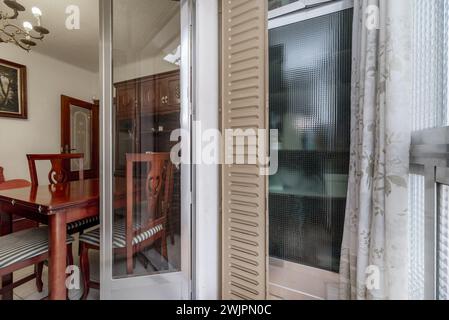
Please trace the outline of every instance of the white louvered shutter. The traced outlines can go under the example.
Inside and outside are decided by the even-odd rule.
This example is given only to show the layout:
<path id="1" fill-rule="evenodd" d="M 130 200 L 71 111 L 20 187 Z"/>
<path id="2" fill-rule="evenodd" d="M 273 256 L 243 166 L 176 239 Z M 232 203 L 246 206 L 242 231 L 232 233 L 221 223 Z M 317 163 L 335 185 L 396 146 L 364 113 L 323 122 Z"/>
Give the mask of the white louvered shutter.
<path id="1" fill-rule="evenodd" d="M 222 177 L 223 243 L 223 274 L 222 281 L 223 299 L 233 299 L 256 300 L 265 299 L 267 295 L 267 260 L 268 254 L 267 235 L 267 177 L 260 174 L 260 165 L 248 164 L 234 165 L 223 165 Z M 224 133 L 226 129 L 267 129 L 268 70 L 267 17 L 267 0 L 222 0 L 222 128 Z"/>

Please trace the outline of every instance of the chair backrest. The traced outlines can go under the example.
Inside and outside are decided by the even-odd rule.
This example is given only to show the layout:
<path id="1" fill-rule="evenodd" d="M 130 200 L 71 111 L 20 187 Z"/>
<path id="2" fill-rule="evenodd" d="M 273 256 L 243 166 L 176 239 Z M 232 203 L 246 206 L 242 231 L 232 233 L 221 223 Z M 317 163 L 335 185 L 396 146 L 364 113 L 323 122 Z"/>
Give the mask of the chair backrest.
<path id="1" fill-rule="evenodd" d="M 31 181 L 32 185 L 39 185 L 38 177 L 36 167 L 36 161 L 50 161 L 51 165 L 50 171 L 48 175 L 48 179 L 50 184 L 57 184 L 64 183 L 75 180 L 84 180 L 84 154 L 29 154 L 27 156 L 30 174 Z M 71 177 L 71 173 L 67 171 L 64 167 L 64 162 L 74 160 L 79 159 L 79 176 L 75 179 Z"/>
<path id="2" fill-rule="evenodd" d="M 134 236 L 162 224 L 165 228 L 168 213 L 170 209 L 171 195 L 173 188 L 173 165 L 170 159 L 170 153 L 149 153 L 145 154 L 126 154 L 126 190 L 127 194 L 126 219 L 126 232 L 127 246 L 131 245 Z M 146 166 L 144 180 L 141 175 L 135 175 L 136 165 Z M 139 221 L 134 221 L 135 218 L 134 213 L 137 203 L 139 206 Z M 142 187 L 139 191 L 135 189 Z"/>
<path id="3" fill-rule="evenodd" d="M 28 187 L 31 185 L 30 182 L 29 182 L 25 180 L 14 180 L 6 181 L 3 174 L 3 169 L 4 168 L 0 167 L 0 191 L 14 189 L 18 189 Z"/>

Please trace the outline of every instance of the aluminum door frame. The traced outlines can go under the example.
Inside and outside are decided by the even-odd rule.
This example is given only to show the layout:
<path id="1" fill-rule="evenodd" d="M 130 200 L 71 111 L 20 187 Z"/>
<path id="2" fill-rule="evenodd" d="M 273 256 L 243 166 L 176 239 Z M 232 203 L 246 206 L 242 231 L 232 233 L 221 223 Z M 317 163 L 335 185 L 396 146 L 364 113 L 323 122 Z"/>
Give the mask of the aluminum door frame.
<path id="1" fill-rule="evenodd" d="M 354 6 L 354 0 L 348 0 L 330 1 L 319 5 L 322 1 L 317 0 L 316 3 L 317 6 L 308 7 L 304 6 L 296 11 L 294 10 L 284 10 L 283 15 L 272 14 L 277 10 L 283 9 L 284 7 L 270 11 L 269 15 L 268 26 L 269 30 L 299 22 L 341 11 L 355 7 Z M 293 6 L 293 7 L 297 4 L 295 3 L 285 6 L 286 7 Z"/>
<path id="2" fill-rule="evenodd" d="M 100 216 L 100 299 L 108 300 L 121 299 L 191 299 L 192 295 L 192 221 L 191 217 L 192 197 L 192 188 L 191 179 L 192 169 L 190 164 L 181 164 L 181 271 L 172 273 L 115 279 L 113 278 L 112 269 L 113 260 L 112 233 L 113 222 L 112 215 L 107 213 L 112 212 L 113 180 L 112 176 L 114 155 L 111 147 L 114 143 L 113 132 L 113 58 L 112 54 L 113 46 L 113 0 L 100 0 L 100 75 L 101 91 L 100 120 Z M 180 6 L 181 14 L 181 56 L 183 63 L 181 63 L 181 129 L 191 132 L 192 101 L 191 96 L 192 37 L 194 2 L 190 0 L 181 0 Z M 190 140 L 182 152 L 186 158 L 191 159 Z M 163 286 L 175 286 L 178 292 L 164 292 Z M 154 291 L 154 295 L 148 294 Z"/>

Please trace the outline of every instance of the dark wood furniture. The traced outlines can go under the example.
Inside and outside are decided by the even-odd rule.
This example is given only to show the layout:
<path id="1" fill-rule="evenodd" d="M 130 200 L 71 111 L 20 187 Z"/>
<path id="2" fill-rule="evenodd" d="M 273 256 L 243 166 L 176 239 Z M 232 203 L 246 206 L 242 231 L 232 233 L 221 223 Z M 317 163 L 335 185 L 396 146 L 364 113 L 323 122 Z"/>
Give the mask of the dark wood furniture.
<path id="1" fill-rule="evenodd" d="M 63 95 L 61 97 L 61 153 L 85 153 L 84 166 L 84 177 L 87 179 L 99 178 L 99 102 L 98 100 L 91 103 Z M 73 131 L 72 127 L 76 120 L 71 117 L 79 115 L 82 120 L 89 114 L 87 121 L 81 123 L 86 125 L 85 131 L 90 133 L 90 144 L 84 145 L 84 147 L 82 142 L 78 145 L 72 145 L 73 139 L 72 135 Z M 76 180 L 74 176 L 76 173 L 71 172 L 71 166 L 69 160 L 64 163 L 64 168 L 71 176 L 71 180 Z M 80 150 L 84 148 L 90 148 L 89 153 L 86 150 Z M 84 110 L 84 112 L 75 112 L 79 110 Z M 89 159 L 86 158 L 88 154 L 90 154 Z M 78 109 L 72 110 L 74 107 Z M 86 127 L 90 125 L 90 129 Z"/>
<path id="2" fill-rule="evenodd" d="M 11 276 L 7 277 L 5 276 L 0 292 L 1 298 L 7 300 L 12 299 L 12 289 L 13 289 L 35 278 L 38 290 L 38 291 L 42 291 L 42 265 L 37 265 L 34 273 L 14 283 Z M 19 216 L 14 216 L 11 218 L 5 218 L 0 215 L 0 236 L 6 235 L 9 228 L 6 221 L 11 220 L 13 232 L 18 232 L 32 228 L 38 227 L 38 223 Z M 17 189 L 30 186 L 32 184 L 25 180 L 20 180 L 18 179 L 6 181 L 4 175 L 4 169 L 0 166 L 0 191 L 6 190 Z"/>
<path id="3" fill-rule="evenodd" d="M 66 245 L 67 227 L 68 224 L 88 218 L 98 216 L 99 212 L 99 180 L 90 180 L 74 181 L 56 185 L 34 186 L 19 189 L 0 191 L 0 215 L 8 220 L 3 231 L 7 234 L 12 233 L 12 216 L 17 215 L 49 226 L 49 284 L 50 294 L 49 298 L 52 300 L 65 300 L 67 296 L 65 284 L 66 276 L 65 272 L 67 255 Z M 4 278 L 8 279 L 12 276 L 7 274 Z"/>
<path id="4" fill-rule="evenodd" d="M 31 185 L 30 181 L 18 179 L 10 180 L 5 180 L 4 173 L 4 169 L 0 166 L 0 191 L 4 190 L 15 189 L 27 187 Z M 13 227 L 13 232 L 17 232 L 31 228 L 37 227 L 38 225 L 32 221 L 15 215 L 12 219 Z M 3 224 L 0 216 L 0 236 Z"/>
<path id="5" fill-rule="evenodd" d="M 126 256 L 127 273 L 132 274 L 134 270 L 134 256 L 138 253 L 160 241 L 162 258 L 167 259 L 167 245 L 166 241 L 167 215 L 170 209 L 171 197 L 173 182 L 173 166 L 171 162 L 169 153 L 151 153 L 147 154 L 127 154 L 126 195 L 126 213 L 124 221 L 115 221 L 113 231 L 114 254 Z M 89 261 L 89 249 L 99 250 L 100 234 L 98 230 L 94 230 L 80 236 L 80 261 L 84 282 L 84 289 L 83 300 L 87 297 L 90 287 L 98 288 L 99 284 L 90 280 Z M 142 180 L 134 174 L 136 166 L 145 165 L 146 178 L 144 182 L 144 189 L 140 189 L 136 194 L 136 189 L 140 188 Z M 137 215 L 135 212 L 136 207 L 141 208 Z"/>
<path id="6" fill-rule="evenodd" d="M 38 227 L 10 234 L 0 237 L 0 277 L 8 277 L 7 282 L 5 281 L 0 289 L 0 295 L 2 295 L 2 300 L 12 300 L 12 295 L 13 289 L 31 280 L 36 279 L 36 284 L 38 292 L 42 292 L 43 288 L 42 275 L 45 260 L 49 258 L 48 233 L 47 227 Z M 19 280 L 13 283 L 11 274 L 16 271 L 35 265 L 34 273 Z M 67 238 L 67 264 L 73 265 L 72 247 L 73 237 Z"/>
<path id="7" fill-rule="evenodd" d="M 173 131 L 180 128 L 180 106 L 181 102 L 180 89 L 180 72 L 178 70 L 125 81 L 115 84 L 116 91 L 115 104 L 115 151 L 114 172 L 116 177 L 124 177 L 126 173 L 126 153 L 163 152 L 170 152 L 172 148 L 179 141 L 170 141 L 170 136 Z M 181 171 L 175 168 L 174 174 L 174 188 L 170 213 L 168 219 L 168 231 L 172 243 L 174 243 L 174 235 L 180 233 L 180 183 Z"/>
<path id="8" fill-rule="evenodd" d="M 180 75 L 178 70 L 170 72 L 140 78 L 118 83 L 115 84 L 116 92 L 116 104 L 115 108 L 116 128 L 116 148 L 115 173 L 124 177 L 126 164 L 125 153 L 163 152 L 169 150 L 160 150 L 161 146 L 167 148 L 170 144 L 169 136 L 172 130 L 180 128 Z"/>
<path id="9" fill-rule="evenodd" d="M 179 70 L 168 72 L 120 82 L 115 84 L 116 92 L 116 115 L 120 118 L 131 118 L 135 116 L 136 112 L 147 115 L 162 114 L 167 114 L 180 111 L 180 75 Z"/>
<path id="10" fill-rule="evenodd" d="M 37 155 L 27 155 L 32 185 L 38 186 L 39 184 L 36 168 L 36 161 L 49 161 L 51 164 L 51 168 L 48 175 L 49 183 L 52 184 L 61 184 L 78 180 L 84 180 L 83 159 L 83 154 L 41 154 Z M 91 217 L 68 224 L 68 232 L 71 234 L 82 232 L 86 229 L 96 226 L 99 222 L 99 216 Z M 69 166 L 65 164 L 73 160 L 78 160 L 80 171 L 76 172 L 71 172 Z"/>
<path id="11" fill-rule="evenodd" d="M 48 175 L 48 179 L 51 184 L 57 184 L 69 182 L 69 181 L 82 180 L 84 179 L 83 161 L 84 155 L 82 154 L 28 154 L 27 156 L 30 175 L 32 185 L 39 185 L 38 177 L 36 167 L 36 161 L 49 161 L 51 164 L 51 168 Z M 79 165 L 80 171 L 74 177 L 70 172 L 66 170 L 66 163 L 76 159 L 79 161 Z"/>

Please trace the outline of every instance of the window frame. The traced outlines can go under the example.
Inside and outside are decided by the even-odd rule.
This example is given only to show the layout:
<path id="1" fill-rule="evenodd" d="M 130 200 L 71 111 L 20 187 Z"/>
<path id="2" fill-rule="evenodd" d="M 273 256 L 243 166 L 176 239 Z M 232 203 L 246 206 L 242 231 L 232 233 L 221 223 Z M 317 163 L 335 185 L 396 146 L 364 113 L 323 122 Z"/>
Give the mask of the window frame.
<path id="1" fill-rule="evenodd" d="M 297 1 L 280 7 L 272 10 L 268 11 L 268 18 L 269 20 L 298 11 L 306 9 L 310 7 L 314 7 L 318 5 L 323 5 L 327 3 L 331 4 L 334 2 L 340 2 L 340 0 L 297 0 Z M 352 4 L 353 6 L 353 0 L 349 0 Z M 317 8 L 312 8 L 315 9 Z"/>
<path id="2" fill-rule="evenodd" d="M 439 185 L 449 185 L 449 126 L 443 127 L 416 131 L 412 133 L 412 138 L 410 154 L 410 161 L 411 169 L 424 176 L 425 182 L 424 207 L 425 207 L 424 246 L 424 300 L 433 300 L 438 299 L 438 272 L 439 222 L 440 220 L 438 206 L 439 201 L 438 196 L 438 189 Z"/>

